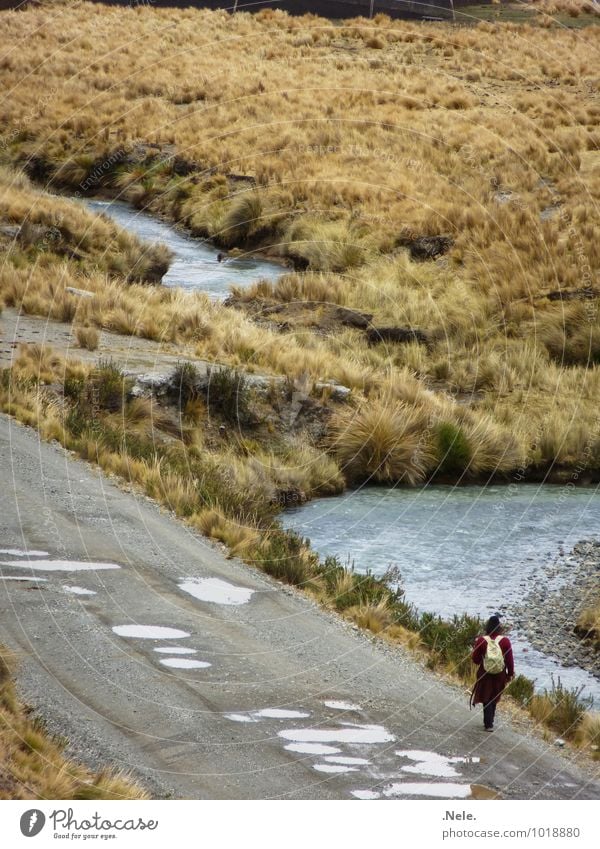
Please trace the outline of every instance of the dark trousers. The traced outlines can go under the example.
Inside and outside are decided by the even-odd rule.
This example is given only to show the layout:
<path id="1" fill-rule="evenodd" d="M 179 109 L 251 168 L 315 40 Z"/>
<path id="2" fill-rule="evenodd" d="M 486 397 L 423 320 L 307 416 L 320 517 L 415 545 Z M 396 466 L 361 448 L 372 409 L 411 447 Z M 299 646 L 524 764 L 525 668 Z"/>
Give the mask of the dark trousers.
<path id="1" fill-rule="evenodd" d="M 483 705 L 484 728 L 492 728 L 494 723 L 494 719 L 496 710 L 497 699 Z"/>

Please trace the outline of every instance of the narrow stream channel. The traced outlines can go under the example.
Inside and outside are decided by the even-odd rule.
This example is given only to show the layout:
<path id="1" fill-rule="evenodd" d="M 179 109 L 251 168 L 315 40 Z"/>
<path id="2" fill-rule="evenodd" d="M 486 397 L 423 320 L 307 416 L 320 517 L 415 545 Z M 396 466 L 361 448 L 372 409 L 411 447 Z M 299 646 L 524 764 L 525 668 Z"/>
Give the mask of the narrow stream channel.
<path id="1" fill-rule="evenodd" d="M 285 272 L 285 266 L 260 258 L 251 256 L 227 257 L 222 262 L 218 261 L 219 250 L 209 243 L 192 237 L 151 215 L 137 210 L 126 203 L 118 201 L 90 200 L 84 202 L 90 211 L 107 215 L 123 228 L 135 234 L 145 241 L 166 244 L 174 254 L 174 259 L 169 270 L 163 279 L 163 285 L 205 292 L 215 300 L 227 297 L 231 285 L 246 286 L 261 279 L 275 280 Z"/>
<path id="2" fill-rule="evenodd" d="M 484 617 L 523 599 L 537 569 L 579 541 L 600 535 L 600 492 L 595 488 L 566 489 L 558 486 L 520 485 L 517 489 L 497 486 L 461 488 L 434 486 L 419 490 L 365 488 L 332 498 L 318 500 L 283 514 L 283 524 L 309 537 L 316 551 L 323 555 L 334 554 L 355 564 L 356 569 L 381 574 L 392 564 L 400 568 L 407 599 L 423 611 L 431 611 L 446 617 L 465 612 Z M 85 202 L 90 210 L 111 216 L 119 225 L 149 242 L 163 242 L 176 256 L 163 284 L 207 292 L 214 299 L 226 297 L 230 285 L 248 285 L 257 279 L 276 279 L 285 271 L 281 265 L 252 257 L 217 261 L 218 249 L 122 202 L 93 200 Z M 600 703 L 600 680 L 575 666 L 565 667 L 555 658 L 534 649 L 523 635 L 516 633 L 512 636 L 519 671 L 535 679 L 538 687 L 550 686 L 552 673 L 570 687 L 585 685 L 585 693 Z"/>
<path id="3" fill-rule="evenodd" d="M 477 487 L 432 486 L 418 490 L 374 488 L 368 487 L 336 497 L 314 501 L 283 514 L 283 524 L 310 538 L 313 546 L 321 555 L 338 555 L 343 562 L 352 561 L 359 572 L 368 569 L 379 576 L 391 565 L 399 566 L 407 599 L 423 611 L 431 611 L 446 617 L 465 612 L 483 617 L 523 600 L 535 572 L 545 563 L 558 557 L 562 548 L 567 554 L 576 542 L 599 535 L 600 493 L 596 488 L 567 488 L 547 485 L 520 485 L 517 489 L 499 486 Z M 566 667 L 551 656 L 536 651 L 522 634 L 512 634 L 518 671 L 535 679 L 538 687 L 550 686 L 552 674 L 560 676 L 562 683 L 570 687 L 585 685 L 585 693 L 600 702 L 600 681 L 579 667 Z"/>

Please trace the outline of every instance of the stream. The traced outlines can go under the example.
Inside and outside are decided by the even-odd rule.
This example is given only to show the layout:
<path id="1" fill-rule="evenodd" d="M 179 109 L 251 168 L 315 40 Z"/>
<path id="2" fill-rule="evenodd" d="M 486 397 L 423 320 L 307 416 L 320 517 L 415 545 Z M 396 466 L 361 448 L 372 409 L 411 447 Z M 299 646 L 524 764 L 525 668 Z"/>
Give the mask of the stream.
<path id="1" fill-rule="evenodd" d="M 215 300 L 227 298 L 231 285 L 245 287 L 261 279 L 276 280 L 286 271 L 285 266 L 254 256 L 226 257 L 223 262 L 218 262 L 219 249 L 207 242 L 190 236 L 158 218 L 138 210 L 123 201 L 94 200 L 84 201 L 90 211 L 107 215 L 123 228 L 148 242 L 158 242 L 167 245 L 175 255 L 173 261 L 162 281 L 163 285 L 204 292 Z"/>
<path id="2" fill-rule="evenodd" d="M 317 500 L 284 513 L 283 524 L 309 538 L 320 555 L 335 555 L 361 572 L 367 569 L 380 576 L 391 564 L 400 568 L 406 599 L 422 611 L 430 611 L 447 618 L 464 612 L 486 618 L 493 612 L 506 610 L 509 623 L 511 605 L 522 601 L 539 569 L 571 550 L 576 542 L 599 535 L 600 493 L 596 488 L 567 488 L 559 486 L 522 484 L 517 487 L 496 486 L 478 487 L 429 486 L 418 490 L 367 487 L 332 498 Z M 524 635 L 511 631 L 517 671 L 535 679 L 537 688 L 550 687 L 552 674 L 569 687 L 585 685 L 584 695 L 593 695 L 597 705 L 600 700 L 600 680 L 576 666 L 566 667 L 555 658 L 534 649 Z"/>
<path id="3" fill-rule="evenodd" d="M 334 498 L 320 499 L 284 513 L 282 523 L 308 537 L 322 556 L 332 554 L 355 565 L 356 570 L 382 574 L 390 565 L 399 566 L 407 600 L 423 611 L 430 611 L 446 617 L 465 612 L 485 618 L 496 610 L 510 614 L 511 605 L 522 601 L 539 569 L 573 547 L 575 542 L 600 535 L 600 494 L 597 489 L 522 484 L 517 487 L 470 487 L 430 486 L 417 490 L 366 487 Z M 119 201 L 86 200 L 89 210 L 111 216 L 119 225 L 147 241 L 165 243 L 174 253 L 175 258 L 163 281 L 164 285 L 203 291 L 216 300 L 227 296 L 230 284 L 245 286 L 259 279 L 277 279 L 286 269 L 275 263 L 253 257 L 217 259 L 217 248 L 185 234 L 167 223 Z M 585 685 L 584 695 L 592 695 L 600 703 L 600 680 L 582 669 L 561 664 L 554 656 L 535 650 L 525 636 L 514 630 L 512 635 L 517 671 L 535 679 L 537 688 L 550 687 L 552 674 L 569 687 Z"/>

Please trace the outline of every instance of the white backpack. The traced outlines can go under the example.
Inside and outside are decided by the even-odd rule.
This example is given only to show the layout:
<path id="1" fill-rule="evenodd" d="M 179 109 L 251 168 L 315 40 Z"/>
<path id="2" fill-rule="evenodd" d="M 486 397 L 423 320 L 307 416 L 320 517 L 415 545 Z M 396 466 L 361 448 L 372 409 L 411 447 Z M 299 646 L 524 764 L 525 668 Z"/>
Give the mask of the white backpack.
<path id="1" fill-rule="evenodd" d="M 492 674 L 498 674 L 504 671 L 505 667 L 505 662 L 502 650 L 499 643 L 501 635 L 494 639 L 486 635 L 484 638 L 487 644 L 486 652 L 483 659 L 483 667 L 486 672 Z"/>

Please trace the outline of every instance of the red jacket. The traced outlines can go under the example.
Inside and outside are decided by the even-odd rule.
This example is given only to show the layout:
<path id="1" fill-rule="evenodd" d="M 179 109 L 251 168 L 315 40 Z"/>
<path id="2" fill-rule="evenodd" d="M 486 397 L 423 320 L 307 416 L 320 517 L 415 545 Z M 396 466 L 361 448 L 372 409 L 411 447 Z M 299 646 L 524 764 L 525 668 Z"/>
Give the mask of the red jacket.
<path id="1" fill-rule="evenodd" d="M 472 704 L 486 703 L 499 700 L 502 693 L 508 682 L 514 675 L 514 663 L 512 647 L 508 636 L 502 636 L 499 642 L 505 661 L 505 669 L 502 673 L 493 674 L 487 673 L 483 666 L 483 662 L 487 647 L 487 642 L 484 636 L 478 636 L 475 641 L 471 657 L 473 662 L 478 665 L 477 678 L 472 695 Z M 491 634 L 492 639 L 497 638 L 498 634 Z"/>

